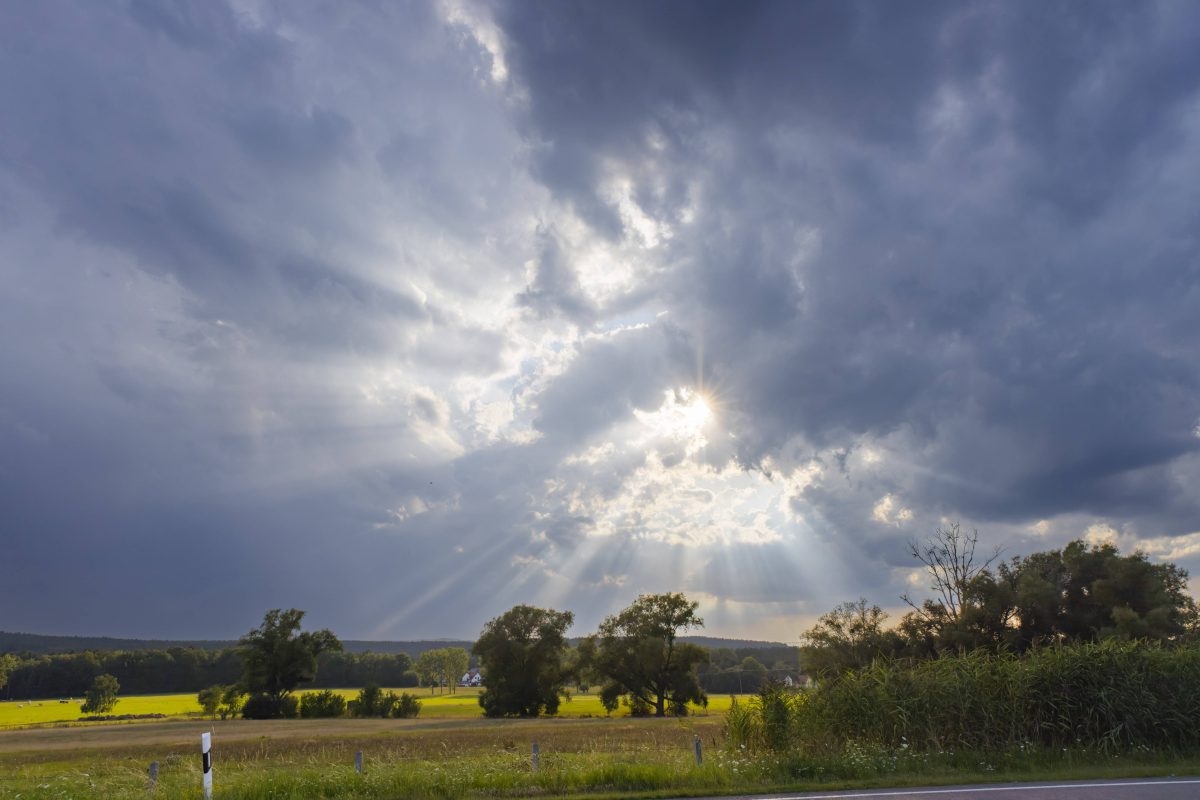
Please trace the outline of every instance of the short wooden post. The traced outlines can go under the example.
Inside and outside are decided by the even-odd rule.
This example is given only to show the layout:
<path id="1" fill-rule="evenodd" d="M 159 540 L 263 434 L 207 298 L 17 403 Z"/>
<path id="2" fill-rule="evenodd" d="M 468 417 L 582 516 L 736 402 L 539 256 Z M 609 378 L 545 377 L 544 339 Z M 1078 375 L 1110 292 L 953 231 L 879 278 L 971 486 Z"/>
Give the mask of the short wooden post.
<path id="1" fill-rule="evenodd" d="M 699 735 L 694 735 L 694 746 L 695 760 L 697 765 L 702 765 L 702 743 Z"/>
<path id="2" fill-rule="evenodd" d="M 539 771 L 540 751 L 538 742 L 534 741 L 532 744 L 532 769 L 535 773 Z"/>
<path id="3" fill-rule="evenodd" d="M 159 769 L 159 761 L 152 761 L 149 766 L 148 777 L 149 775 L 148 786 L 149 790 L 153 791 L 156 787 Z"/>
<path id="4" fill-rule="evenodd" d="M 356 751 L 355 756 L 355 767 L 357 774 L 362 775 L 363 773 L 363 756 L 362 751 Z"/>

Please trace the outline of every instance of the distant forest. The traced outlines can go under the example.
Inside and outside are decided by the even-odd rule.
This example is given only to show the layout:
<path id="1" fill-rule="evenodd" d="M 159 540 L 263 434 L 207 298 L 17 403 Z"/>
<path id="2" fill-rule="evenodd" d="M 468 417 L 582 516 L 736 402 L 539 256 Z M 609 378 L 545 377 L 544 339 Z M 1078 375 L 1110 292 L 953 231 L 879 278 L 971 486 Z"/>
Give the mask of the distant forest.
<path id="1" fill-rule="evenodd" d="M 97 675 L 112 674 L 119 682 L 122 695 L 191 692 L 213 685 L 237 683 L 243 673 L 235 641 L 174 641 L 117 639 L 105 637 L 63 637 L 16 633 L 0 633 L 0 653 L 10 653 L 18 658 L 0 694 L 4 699 L 31 699 L 81 697 Z M 468 641 L 431 640 L 408 642 L 371 642 L 344 640 L 345 652 L 324 653 L 319 657 L 316 678 L 307 688 L 352 688 L 375 684 L 386 687 L 417 687 L 420 683 L 413 660 L 428 649 L 460 646 L 469 651 L 473 643 Z M 782 644 L 697 636 L 680 638 L 710 649 L 710 663 L 701 667 L 701 681 L 707 691 L 718 693 L 754 691 L 769 677 L 798 676 L 799 649 Z"/>
<path id="2" fill-rule="evenodd" d="M 173 640 L 70 636 L 60 636 L 0 631 L 0 654 L 33 655 L 64 653 L 168 650 L 180 648 L 217 651 L 235 647 L 237 642 L 233 640 Z M 355 653 L 407 654 L 414 658 L 428 650 L 447 647 L 461 647 L 470 651 L 473 641 L 446 639 L 399 641 L 375 641 L 342 639 L 341 643 L 345 651 Z M 783 647 L 782 643 L 702 636 L 684 636 L 682 640 L 711 649 L 726 648 L 737 650 Z M 577 645 L 579 639 L 571 639 L 572 645 Z"/>

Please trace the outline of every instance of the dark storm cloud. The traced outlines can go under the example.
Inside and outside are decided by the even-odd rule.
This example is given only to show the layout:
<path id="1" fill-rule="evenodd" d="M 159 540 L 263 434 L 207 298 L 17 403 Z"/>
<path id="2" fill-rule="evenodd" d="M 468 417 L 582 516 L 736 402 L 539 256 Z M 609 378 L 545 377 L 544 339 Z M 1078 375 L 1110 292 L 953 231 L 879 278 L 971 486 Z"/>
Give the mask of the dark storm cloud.
<path id="1" fill-rule="evenodd" d="M 1182 5 L 973 4 L 911 8 L 888 3 L 714 5 L 626 4 L 596 8 L 507 6 L 499 16 L 510 39 L 510 62 L 532 88 L 530 122 L 544 146 L 539 174 L 549 186 L 584 209 L 605 205 L 595 189 L 604 163 L 654 164 L 668 182 L 691 177 L 704 183 L 709 204 L 695 234 L 674 239 L 681 324 L 703 332 L 712 380 L 728 393 L 749 464 L 798 433 L 819 447 L 901 432 L 929 475 L 912 487 L 922 502 L 984 519 L 1022 520 L 1071 511 L 1136 517 L 1166 504 L 1180 507 L 1174 531 L 1196 529 L 1195 507 L 1155 471 L 1196 450 L 1197 370 L 1195 195 L 1167 167 L 1194 146 L 1200 46 L 1194 10 Z M 820 237 L 814 252 L 797 265 L 798 233 L 809 227 Z M 606 233 L 613 222 L 598 211 L 584 211 Z M 647 142 L 648 131 L 661 131 L 662 156 Z"/>
<path id="2" fill-rule="evenodd" d="M 0 603 L 23 610 L 10 625 L 71 632 L 234 636 L 271 605 L 300 605 L 348 635 L 470 635 L 505 602 L 559 603 L 590 624 L 640 590 L 701 592 L 727 626 L 753 614 L 818 613 L 836 599 L 908 589 L 906 539 L 959 516 L 1020 552 L 1080 534 L 1095 522 L 1147 538 L 1200 532 L 1200 245 L 1200 14 L 1188 3 L 693 3 L 301 5 L 133 2 L 12 4 L 0 14 L 0 471 L 3 541 L 13 579 L 0 583 Z M 677 413 L 701 387 L 715 410 L 702 445 Z M 202 604 L 226 627 L 177 629 Z M 31 605 L 49 575 L 70 589 Z M 176 575 L 205 575 L 180 595 Z"/>

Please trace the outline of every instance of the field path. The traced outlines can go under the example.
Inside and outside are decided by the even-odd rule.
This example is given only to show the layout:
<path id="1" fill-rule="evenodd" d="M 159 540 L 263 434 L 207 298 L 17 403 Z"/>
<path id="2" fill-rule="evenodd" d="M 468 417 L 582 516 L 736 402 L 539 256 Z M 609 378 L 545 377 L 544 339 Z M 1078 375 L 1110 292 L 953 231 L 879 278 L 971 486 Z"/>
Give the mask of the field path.
<path id="1" fill-rule="evenodd" d="M 0 730 L 0 754 L 49 754 L 66 751 L 112 750 L 125 751 L 143 748 L 154 748 L 187 751 L 197 748 L 200 734 L 209 731 L 214 733 L 214 745 L 263 741 L 311 740 L 317 741 L 363 737 L 387 737 L 399 734 L 451 733 L 489 739 L 505 735 L 526 739 L 539 736 L 550 738 L 586 731 L 595 737 L 632 728 L 651 735 L 679 730 L 682 723 L 677 719 L 581 718 L 545 718 L 534 720 L 473 718 L 469 719 L 388 720 L 379 719 L 247 720 L 172 720 L 118 724 L 81 725 Z M 688 727 L 709 735 L 719 727 L 720 717 L 689 718 Z"/>

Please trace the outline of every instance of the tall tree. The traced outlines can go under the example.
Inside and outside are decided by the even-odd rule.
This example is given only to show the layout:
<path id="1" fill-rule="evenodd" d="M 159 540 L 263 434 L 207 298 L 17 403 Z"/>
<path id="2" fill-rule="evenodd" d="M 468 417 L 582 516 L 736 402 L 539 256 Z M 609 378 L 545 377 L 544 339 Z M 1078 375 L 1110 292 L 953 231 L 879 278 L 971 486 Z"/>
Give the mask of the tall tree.
<path id="1" fill-rule="evenodd" d="M 8 676 L 18 665 L 16 657 L 8 654 L 0 655 L 0 688 L 3 688 L 7 684 Z"/>
<path id="2" fill-rule="evenodd" d="M 901 646 L 901 638 L 896 632 L 883 628 L 888 616 L 878 605 L 868 606 L 865 597 L 857 601 L 843 603 L 820 617 L 817 624 L 802 635 L 801 659 L 807 671 L 816 675 L 838 674 L 867 666 L 878 656 L 895 654 Z"/>
<path id="3" fill-rule="evenodd" d="M 440 660 L 447 678 L 447 684 L 450 688 L 451 693 L 455 693 L 460 679 L 469 669 L 470 655 L 464 648 L 458 647 L 441 648 Z"/>
<path id="4" fill-rule="evenodd" d="M 1183 636 L 1196 622 L 1196 605 L 1187 592 L 1187 572 L 1171 563 L 1152 564 L 1141 551 L 1122 557 L 1112 544 L 1090 546 L 1077 539 L 1059 551 L 1036 553 L 1001 566 L 1000 570 L 1015 586 L 1014 606 L 1021 646 L 1069 639 L 1134 638 L 1169 640 Z"/>
<path id="5" fill-rule="evenodd" d="M 543 713 L 555 714 L 572 675 L 568 665 L 566 631 L 573 622 L 573 614 L 525 605 L 518 605 L 487 623 L 472 650 L 479 658 L 485 681 L 479 701 L 487 717 L 515 716 L 535 717 Z"/>
<path id="6" fill-rule="evenodd" d="M 243 636 L 238 643 L 243 665 L 242 687 L 248 692 L 261 698 L 254 701 L 254 707 L 269 716 L 279 716 L 284 713 L 285 699 L 297 686 L 314 678 L 319 653 L 341 650 L 343 646 L 333 633 L 326 629 L 300 633 L 301 622 L 305 612 L 297 609 L 274 609 L 267 612 L 261 625 Z"/>
<path id="7" fill-rule="evenodd" d="M 1012 613 L 1011 582 L 998 580 L 990 568 L 1002 553 L 998 547 L 986 559 L 978 554 L 979 535 L 977 530 L 966 531 L 956 522 L 938 530 L 925 542 L 909 541 L 912 556 L 926 566 L 934 596 L 918 605 L 907 593 L 900 598 L 913 609 L 901 622 L 900 629 L 908 643 L 910 655 L 927 656 L 944 649 L 968 650 L 983 646 L 1003 644 L 1010 638 L 1010 624 Z"/>
<path id="8" fill-rule="evenodd" d="M 417 674 L 421 683 L 429 686 L 432 695 L 436 688 L 442 686 L 442 671 L 436 649 L 423 651 L 418 657 L 414 666 L 414 670 Z"/>
<path id="9" fill-rule="evenodd" d="M 663 716 L 668 712 L 686 714 L 688 703 L 707 704 L 707 697 L 699 684 L 698 667 L 709 659 L 708 651 L 698 646 L 676 641 L 681 632 L 703 627 L 703 621 L 696 613 L 698 603 L 689 601 L 682 593 L 644 594 L 619 614 L 606 618 L 584 649 L 588 656 L 591 670 L 603 680 L 600 696 L 603 704 L 610 711 L 616 708 L 621 698 L 625 697 L 634 713 L 646 713 L 652 708 L 656 716 Z"/>
<path id="10" fill-rule="evenodd" d="M 103 674 L 96 677 L 85 695 L 85 702 L 81 707 L 82 713 L 102 714 L 113 709 L 116 705 L 119 686 L 117 679 L 111 675 Z"/>

